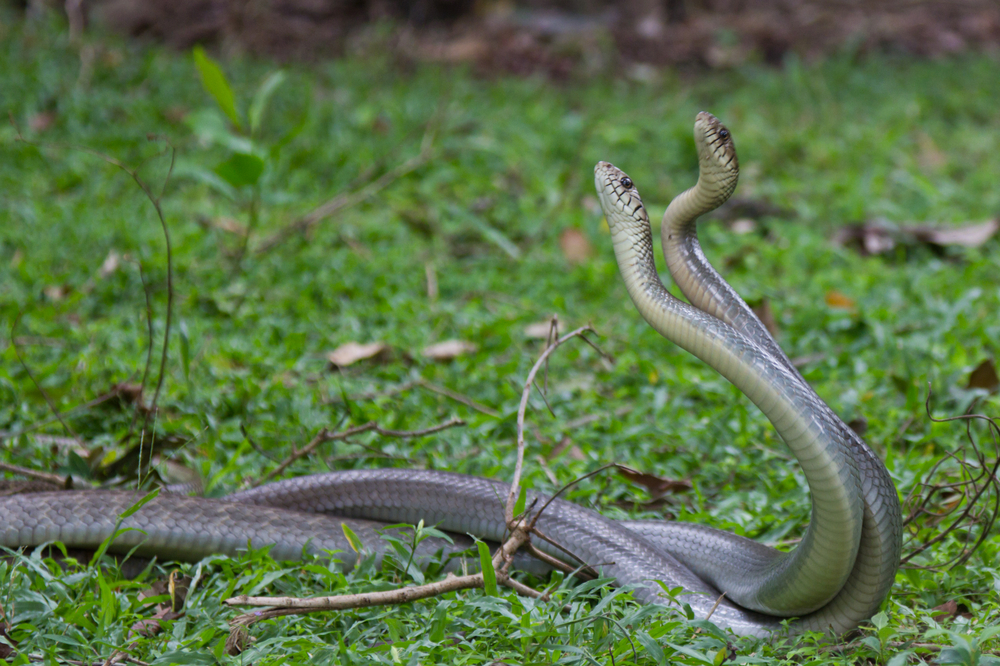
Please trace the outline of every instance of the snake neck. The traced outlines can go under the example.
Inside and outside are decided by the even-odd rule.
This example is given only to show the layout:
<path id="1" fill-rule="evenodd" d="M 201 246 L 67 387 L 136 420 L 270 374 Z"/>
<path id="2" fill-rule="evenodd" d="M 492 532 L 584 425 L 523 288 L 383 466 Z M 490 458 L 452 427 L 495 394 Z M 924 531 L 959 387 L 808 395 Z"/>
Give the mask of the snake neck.
<path id="1" fill-rule="evenodd" d="M 736 185 L 736 177 L 730 185 L 719 179 L 710 162 L 701 157 L 699 183 L 674 199 L 664 215 L 661 228 L 663 254 L 672 277 L 682 292 L 693 305 L 725 322 L 760 346 L 785 368 L 788 378 L 799 382 L 804 389 L 820 400 L 750 307 L 710 264 L 699 243 L 696 226 L 698 218 L 726 201 Z M 855 432 L 833 414 L 845 445 L 858 464 L 863 497 L 864 513 L 861 540 L 854 569 L 843 589 L 823 610 L 801 621 L 803 627 L 822 630 L 835 626 L 842 630 L 872 616 L 890 590 L 899 566 L 902 542 L 902 520 L 900 504 L 893 481 L 884 465 Z"/>
<path id="2" fill-rule="evenodd" d="M 813 495 L 812 519 L 800 545 L 790 554 L 769 564 L 767 571 L 742 576 L 743 580 L 712 581 L 727 592 L 727 596 L 745 607 L 778 615 L 800 615 L 821 607 L 840 591 L 851 571 L 859 545 L 862 522 L 862 508 L 857 468 L 836 437 L 837 431 L 822 410 L 817 408 L 796 382 L 780 381 L 784 372 L 771 356 L 720 320 L 674 298 L 664 287 L 656 272 L 649 221 L 637 196 L 629 200 L 626 211 L 607 210 L 615 253 L 627 290 L 640 313 L 658 332 L 712 366 L 751 399 L 770 420 L 802 466 Z"/>

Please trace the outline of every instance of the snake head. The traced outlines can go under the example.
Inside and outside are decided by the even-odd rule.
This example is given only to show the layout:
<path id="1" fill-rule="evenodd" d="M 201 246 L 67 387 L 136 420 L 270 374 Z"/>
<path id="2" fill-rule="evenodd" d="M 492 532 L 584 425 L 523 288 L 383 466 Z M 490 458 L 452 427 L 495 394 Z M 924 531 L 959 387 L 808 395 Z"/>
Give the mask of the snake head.
<path id="1" fill-rule="evenodd" d="M 636 188 L 631 178 L 621 170 L 609 163 L 601 161 L 595 167 L 595 186 L 601 205 L 610 228 L 614 231 L 617 225 L 624 224 L 644 224 L 648 226 L 648 217 Z"/>
<path id="2" fill-rule="evenodd" d="M 727 196 L 735 188 L 739 173 L 739 166 L 736 152 L 731 133 L 713 114 L 704 111 L 697 114 L 694 129 L 694 136 L 699 157 L 701 175 L 711 178 L 717 188 L 728 190 Z"/>

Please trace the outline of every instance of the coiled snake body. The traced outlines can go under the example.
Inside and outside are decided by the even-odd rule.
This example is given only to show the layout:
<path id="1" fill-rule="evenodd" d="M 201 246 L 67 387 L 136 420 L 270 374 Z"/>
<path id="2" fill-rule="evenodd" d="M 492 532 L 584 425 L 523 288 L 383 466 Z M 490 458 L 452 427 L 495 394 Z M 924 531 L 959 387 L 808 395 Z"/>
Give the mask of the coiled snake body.
<path id="1" fill-rule="evenodd" d="M 799 376 L 747 306 L 709 265 L 697 244 L 693 220 L 723 202 L 735 187 L 737 168 L 731 137 L 713 116 L 700 113 L 695 128 L 701 171 L 700 183 L 674 200 L 664 218 L 664 249 L 670 270 L 694 306 L 675 299 L 665 290 L 656 273 L 648 218 L 631 180 L 614 166 L 600 162 L 595 171 L 596 186 L 611 231 L 616 257 L 628 291 L 640 312 L 654 328 L 719 371 L 759 406 L 797 457 L 813 492 L 812 520 L 799 546 L 788 555 L 741 537 L 703 526 L 655 521 L 612 521 L 572 503 L 555 500 L 543 514 L 538 528 L 622 584 L 636 584 L 635 597 L 647 603 L 667 603 L 656 580 L 687 591 L 683 599 L 702 618 L 710 612 L 723 590 L 726 596 L 713 612 L 712 621 L 739 634 L 765 635 L 780 628 L 784 618 L 794 617 L 790 629 L 843 632 L 872 616 L 887 593 L 898 565 L 901 533 L 898 498 L 884 466 Z M 506 532 L 502 504 L 507 486 L 501 482 L 444 472 L 386 469 L 329 473 L 281 481 L 218 500 L 160 495 L 120 525 L 139 529 L 118 536 L 115 549 L 192 560 L 213 553 L 234 553 L 250 542 L 255 546 L 271 545 L 276 558 L 295 559 L 305 552 L 352 549 L 340 524 L 347 523 L 366 545 L 376 546 L 382 521 L 436 524 L 446 530 L 500 541 Z M 71 547 L 96 547 L 115 530 L 117 517 L 140 497 L 135 492 L 81 491 L 0 497 L 0 546 L 17 547 L 60 541 Z M 428 539 L 417 556 L 424 559 L 444 544 Z M 543 543 L 537 546 L 557 557 L 564 555 Z M 346 569 L 354 558 L 344 557 Z"/>

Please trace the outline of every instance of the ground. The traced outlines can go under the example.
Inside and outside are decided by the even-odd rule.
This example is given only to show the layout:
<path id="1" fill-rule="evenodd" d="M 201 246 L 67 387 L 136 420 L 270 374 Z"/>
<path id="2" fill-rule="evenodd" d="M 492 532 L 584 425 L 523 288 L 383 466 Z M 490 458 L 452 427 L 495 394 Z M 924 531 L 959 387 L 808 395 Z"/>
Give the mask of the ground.
<path id="1" fill-rule="evenodd" d="M 525 376 L 543 347 L 536 326 L 557 314 L 563 330 L 592 322 L 611 365 L 583 343 L 560 349 L 548 369 L 548 403 L 532 398 L 526 480 L 548 490 L 613 461 L 694 487 L 661 497 L 608 471 L 571 488 L 568 497 L 614 516 L 667 515 L 790 546 L 809 518 L 802 476 L 757 409 L 706 366 L 660 338 L 643 323 L 625 295 L 591 182 L 594 162 L 611 160 L 634 178 L 654 219 L 697 175 L 691 128 L 696 111 L 711 110 L 732 129 L 743 170 L 737 194 L 747 205 L 700 229 L 707 254 L 744 298 L 769 308 L 781 343 L 822 397 L 882 455 L 904 499 L 939 458 L 966 443 L 963 423 L 933 423 L 924 410 L 929 387 L 934 417 L 998 410 L 992 379 L 969 381 L 972 372 L 997 353 L 1000 262 L 996 238 L 960 245 L 901 242 L 884 254 L 865 254 L 832 239 L 850 223 L 929 224 L 958 229 L 995 218 L 1000 207 L 997 60 L 977 54 L 924 62 L 886 56 L 830 58 L 810 65 L 791 58 L 779 69 L 749 65 L 688 80 L 664 71 L 643 81 L 603 78 L 559 84 L 543 78 L 478 80 L 465 70 L 423 64 L 405 72 L 379 53 L 278 71 L 274 62 L 247 58 L 221 61 L 235 98 L 221 106 L 205 90 L 193 56 L 95 34 L 76 44 L 56 19 L 31 23 L 0 13 L 0 88 L 11 122 L 0 129 L 0 424 L 3 462 L 74 477 L 77 483 L 132 483 L 138 445 L 155 441 L 158 476 L 220 496 L 266 474 L 320 431 L 376 421 L 386 428 L 417 431 L 459 416 L 467 425 L 411 441 L 368 434 L 329 445 L 289 466 L 286 475 L 355 467 L 420 466 L 509 479 L 513 463 L 516 410 Z M 769 641 L 740 640 L 669 611 L 639 607 L 606 583 L 573 584 L 555 578 L 557 604 L 471 591 L 409 605 L 260 623 L 242 657 L 226 657 L 227 620 L 239 613 L 220 603 L 233 593 L 312 594 L 387 588 L 400 582 L 392 570 L 341 574 L 327 563 L 277 564 L 263 552 L 178 566 L 196 577 L 184 614 L 153 636 L 130 635 L 130 626 L 152 612 L 138 593 L 164 574 L 157 566 L 133 582 L 97 567 L 74 570 L 28 555 L 21 570 L 2 563 L 2 607 L 21 659 L 104 659 L 124 645 L 141 661 L 159 663 L 814 663 L 972 663 L 998 646 L 997 543 L 993 538 L 954 571 L 904 568 L 876 624 L 844 644 L 819 636 Z M 954 532 L 910 563 L 931 566 L 955 556 L 979 534 Z M 329 354 L 348 343 L 385 343 L 381 354 L 337 368 Z M 170 265 L 157 211 L 131 177 L 93 150 L 134 169 L 160 202 L 171 245 Z M 157 412 L 152 411 L 169 298 L 173 296 L 171 333 Z M 452 339 L 470 343 L 457 354 L 427 355 L 427 346 Z M 331 199 L 334 214 L 282 231 Z M 971 438 L 996 458 L 986 429 L 972 428 Z M 943 530 L 930 522 L 907 548 Z M 933 500 L 938 511 L 961 500 L 953 493 Z"/>

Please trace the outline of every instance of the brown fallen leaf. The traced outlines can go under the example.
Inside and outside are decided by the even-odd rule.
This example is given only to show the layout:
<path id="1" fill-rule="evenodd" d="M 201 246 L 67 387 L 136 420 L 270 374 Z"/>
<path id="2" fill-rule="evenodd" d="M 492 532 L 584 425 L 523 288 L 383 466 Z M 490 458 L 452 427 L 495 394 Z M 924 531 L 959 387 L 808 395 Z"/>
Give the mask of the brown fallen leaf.
<path id="1" fill-rule="evenodd" d="M 967 388 L 971 389 L 976 388 L 985 389 L 994 394 L 1000 387 L 1000 378 L 997 373 L 994 363 L 990 358 L 983 361 L 970 373 L 968 381 Z"/>
<path id="2" fill-rule="evenodd" d="M 16 651 L 17 641 L 10 637 L 7 631 L 6 622 L 0 622 L 0 639 L 4 639 L 0 643 L 0 659 L 7 660 L 16 656 Z"/>
<path id="3" fill-rule="evenodd" d="M 212 226 L 220 230 L 242 237 L 247 235 L 247 227 L 242 223 L 230 217 L 222 217 L 214 218 L 212 221 Z"/>
<path id="4" fill-rule="evenodd" d="M 585 234 L 580 230 L 575 228 L 567 228 L 560 235 L 559 240 L 559 244 L 565 258 L 570 264 L 579 264 L 587 261 L 593 256 L 593 249 L 589 240 Z"/>
<path id="5" fill-rule="evenodd" d="M 616 467 L 621 475 L 631 482 L 646 487 L 654 498 L 658 498 L 668 493 L 687 492 L 693 488 L 693 484 L 688 480 L 678 480 L 661 477 L 648 473 L 635 470 L 626 466 L 618 464 Z"/>
<path id="6" fill-rule="evenodd" d="M 117 251 L 112 249 L 109 252 L 101 266 L 98 272 L 101 279 L 106 278 L 117 270 L 120 264 L 120 256 Z"/>
<path id="7" fill-rule="evenodd" d="M 236 656 L 242 653 L 245 649 L 248 642 L 253 643 L 256 639 L 249 635 L 249 631 L 246 626 L 237 625 L 232 628 L 225 644 L 225 651 L 227 655 Z"/>
<path id="8" fill-rule="evenodd" d="M 825 296 L 825 301 L 828 306 L 832 308 L 851 310 L 855 309 L 855 301 L 846 295 L 836 290 L 830 290 Z"/>
<path id="9" fill-rule="evenodd" d="M 174 620 L 183 616 L 182 612 L 172 611 L 166 608 L 160 608 L 149 618 L 142 619 L 134 623 L 130 628 L 129 637 L 138 636 L 149 637 L 158 634 L 163 628 L 160 620 Z"/>
<path id="10" fill-rule="evenodd" d="M 887 222 L 880 220 L 875 220 L 860 224 L 850 224 L 840 227 L 835 233 L 832 240 L 835 244 L 845 247 L 852 247 L 865 256 L 875 255 L 885 253 L 893 249 L 897 243 L 898 229 Z"/>
<path id="11" fill-rule="evenodd" d="M 535 322 L 528 325 L 523 329 L 524 336 L 530 339 L 536 339 L 545 340 L 549 339 L 552 329 L 551 319 L 543 321 Z M 560 321 L 557 321 L 554 335 L 558 337 L 559 331 L 563 328 Z"/>
<path id="12" fill-rule="evenodd" d="M 43 132 L 51 127 L 55 123 L 56 117 L 55 112 L 50 111 L 46 111 L 35 114 L 28 120 L 28 125 L 31 130 L 35 132 Z"/>
<path id="13" fill-rule="evenodd" d="M 938 247 L 952 246 L 971 247 L 979 247 L 992 238 L 1000 229 L 1000 219 L 995 219 L 980 223 L 957 226 L 948 226 L 921 224 L 909 224 L 897 225 L 882 219 L 876 219 L 860 224 L 852 224 L 841 227 L 834 235 L 833 240 L 839 245 L 853 247 L 865 255 L 874 255 L 889 252 L 898 245 L 913 245 L 922 244 Z"/>
<path id="14" fill-rule="evenodd" d="M 163 628 L 161 621 L 177 619 L 183 615 L 183 608 L 192 580 L 191 576 L 185 576 L 176 571 L 172 571 L 166 580 L 157 580 L 138 595 L 142 599 L 167 595 L 168 599 L 157 604 L 155 613 L 150 617 L 138 621 L 130 627 L 130 637 L 137 635 L 148 637 L 158 634 Z"/>
<path id="15" fill-rule="evenodd" d="M 336 368 L 343 368 L 351 365 L 359 361 L 371 359 L 387 353 L 389 348 L 387 344 L 381 341 L 368 343 L 358 343 L 353 341 L 342 344 L 332 352 L 328 353 L 326 357 L 330 364 Z"/>
<path id="16" fill-rule="evenodd" d="M 422 350 L 423 355 L 435 361 L 446 361 L 451 360 L 459 356 L 477 351 L 478 347 L 473 343 L 462 340 L 452 339 L 429 345 Z"/>
<path id="17" fill-rule="evenodd" d="M 730 226 L 730 231 L 735 234 L 740 235 L 748 234 L 756 230 L 757 226 L 755 220 L 748 218 L 740 218 L 733 221 Z"/>
<path id="18" fill-rule="evenodd" d="M 938 623 L 946 620 L 950 620 L 960 616 L 966 619 L 972 619 L 972 615 L 969 611 L 969 608 L 964 604 L 960 604 L 953 600 L 950 600 L 931 609 L 939 612 L 931 616 Z"/>
<path id="19" fill-rule="evenodd" d="M 185 107 L 176 105 L 167 108 L 164 112 L 164 117 L 170 122 L 176 124 L 181 122 L 186 118 L 190 111 Z"/>
<path id="20" fill-rule="evenodd" d="M 546 460 L 550 461 L 556 458 L 568 449 L 567 456 L 572 460 L 580 462 L 586 460 L 586 456 L 578 446 L 574 444 L 570 437 L 564 436 L 556 446 L 547 455 Z"/>
<path id="21" fill-rule="evenodd" d="M 934 245 L 944 246 L 955 245 L 965 247 L 978 247 L 984 244 L 1000 230 L 1000 218 L 977 224 L 972 224 L 956 227 L 948 227 L 921 225 L 904 227 L 904 231 L 911 233 L 917 240 Z"/>
<path id="22" fill-rule="evenodd" d="M 68 285 L 50 285 L 43 288 L 43 293 L 50 301 L 60 301 L 68 295 L 70 288 Z"/>

